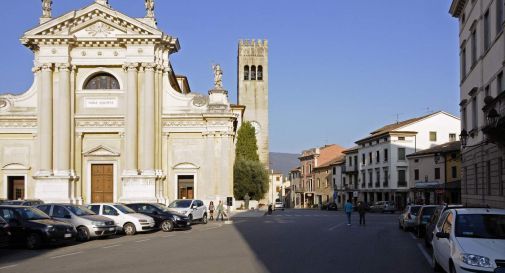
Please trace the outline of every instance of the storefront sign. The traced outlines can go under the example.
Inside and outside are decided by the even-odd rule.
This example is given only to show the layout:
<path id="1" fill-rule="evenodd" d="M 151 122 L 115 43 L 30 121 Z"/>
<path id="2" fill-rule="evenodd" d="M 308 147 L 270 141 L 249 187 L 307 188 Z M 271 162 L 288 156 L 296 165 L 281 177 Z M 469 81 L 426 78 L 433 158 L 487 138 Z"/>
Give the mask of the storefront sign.
<path id="1" fill-rule="evenodd" d="M 118 99 L 116 98 L 85 98 L 85 100 L 84 104 L 86 108 L 116 108 L 118 105 Z"/>

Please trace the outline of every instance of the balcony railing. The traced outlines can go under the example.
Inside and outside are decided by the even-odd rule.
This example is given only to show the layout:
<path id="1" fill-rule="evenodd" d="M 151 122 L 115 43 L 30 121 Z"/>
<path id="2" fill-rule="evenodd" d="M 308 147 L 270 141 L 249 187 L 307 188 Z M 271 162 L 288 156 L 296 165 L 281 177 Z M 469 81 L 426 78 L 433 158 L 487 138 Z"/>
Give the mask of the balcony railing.
<path id="1" fill-rule="evenodd" d="M 482 109 L 486 117 L 486 125 L 482 129 L 483 133 L 487 136 L 488 141 L 495 143 L 505 144 L 505 91 L 503 91 L 495 99 L 490 96 L 485 98 L 486 106 Z"/>

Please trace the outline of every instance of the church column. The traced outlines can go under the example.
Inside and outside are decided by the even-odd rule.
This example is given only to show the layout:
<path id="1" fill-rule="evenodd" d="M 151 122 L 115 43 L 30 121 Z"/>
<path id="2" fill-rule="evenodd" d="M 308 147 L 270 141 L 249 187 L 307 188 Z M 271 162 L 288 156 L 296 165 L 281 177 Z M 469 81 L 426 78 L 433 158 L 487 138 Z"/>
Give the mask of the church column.
<path id="1" fill-rule="evenodd" d="M 136 175 L 138 168 L 138 98 L 138 63 L 131 63 L 124 66 L 127 71 L 128 83 L 127 98 L 126 121 L 126 130 L 125 134 L 128 150 L 126 154 L 126 166 L 125 171 L 132 175 Z"/>
<path id="2" fill-rule="evenodd" d="M 58 65 L 59 77 L 59 87 L 55 111 L 56 115 L 54 120 L 56 137 L 55 142 L 56 155 L 55 162 L 55 168 L 58 173 L 56 174 L 63 176 L 71 176 L 70 167 L 71 145 L 71 112 L 70 104 L 71 100 L 70 91 L 70 67 L 67 63 Z"/>
<path id="3" fill-rule="evenodd" d="M 155 155 L 155 94 L 154 90 L 155 86 L 155 64 L 149 63 L 144 65 L 145 70 L 144 77 L 144 92 L 143 97 L 144 101 L 143 106 L 143 118 L 142 120 L 144 128 L 143 139 L 143 152 L 142 169 L 146 174 L 150 175 L 154 175 L 155 165 L 154 167 Z"/>
<path id="4" fill-rule="evenodd" d="M 42 80 L 42 89 L 39 93 L 38 125 L 39 129 L 39 175 L 44 176 L 48 176 L 52 175 L 53 166 L 52 162 L 53 144 L 53 91 L 53 65 L 49 63 L 47 64 L 43 64 L 41 68 Z"/>

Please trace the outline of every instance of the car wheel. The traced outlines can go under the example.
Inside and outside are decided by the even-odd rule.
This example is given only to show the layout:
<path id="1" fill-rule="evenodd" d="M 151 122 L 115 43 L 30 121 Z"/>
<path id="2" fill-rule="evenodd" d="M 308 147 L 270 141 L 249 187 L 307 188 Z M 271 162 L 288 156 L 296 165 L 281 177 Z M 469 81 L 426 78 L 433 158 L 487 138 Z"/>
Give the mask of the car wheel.
<path id="1" fill-rule="evenodd" d="M 204 214 L 204 215 L 201 221 L 203 224 L 207 224 L 208 223 L 208 219 L 207 214 Z"/>
<path id="2" fill-rule="evenodd" d="M 89 230 L 85 227 L 79 227 L 77 230 L 77 241 L 82 242 L 84 242 L 90 240 L 90 235 Z"/>
<path id="3" fill-rule="evenodd" d="M 171 220 L 166 220 L 161 223 L 161 230 L 164 232 L 169 232 L 173 231 L 174 227 L 174 225 Z"/>
<path id="4" fill-rule="evenodd" d="M 123 227 L 123 229 L 126 235 L 130 236 L 135 234 L 136 233 L 136 229 L 134 224 L 130 223 L 126 223 Z"/>
<path id="5" fill-rule="evenodd" d="M 435 254 L 434 252 L 432 255 L 432 264 L 434 272 L 442 272 L 442 269 L 440 265 L 436 259 Z"/>
<path id="6" fill-rule="evenodd" d="M 26 239 L 26 247 L 31 250 L 40 248 L 42 245 L 42 240 L 40 235 L 35 233 L 32 233 L 28 235 Z"/>

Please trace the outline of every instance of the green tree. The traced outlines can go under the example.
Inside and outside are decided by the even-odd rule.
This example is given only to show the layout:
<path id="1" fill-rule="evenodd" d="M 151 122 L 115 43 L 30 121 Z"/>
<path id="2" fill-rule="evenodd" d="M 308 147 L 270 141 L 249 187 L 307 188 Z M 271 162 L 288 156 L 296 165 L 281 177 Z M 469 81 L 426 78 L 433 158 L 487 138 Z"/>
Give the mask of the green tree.
<path id="1" fill-rule="evenodd" d="M 252 200 L 258 200 L 264 197 L 268 190 L 268 174 L 262 163 L 258 161 L 245 160 L 241 159 L 236 159 L 234 167 L 234 195 L 236 199 L 242 200 L 245 195 L 248 194 Z"/>
<path id="2" fill-rule="evenodd" d="M 236 149 L 236 157 L 234 167 L 234 195 L 236 199 L 242 200 L 247 193 L 251 199 L 258 200 L 262 198 L 268 190 L 268 175 L 267 171 L 263 165 L 259 160 L 257 141 L 254 127 L 252 126 L 250 122 L 244 122 L 238 131 Z"/>
<path id="3" fill-rule="evenodd" d="M 236 148 L 236 159 L 241 159 L 253 161 L 259 161 L 257 141 L 254 127 L 252 126 L 250 122 L 244 122 L 238 131 L 237 141 Z"/>

